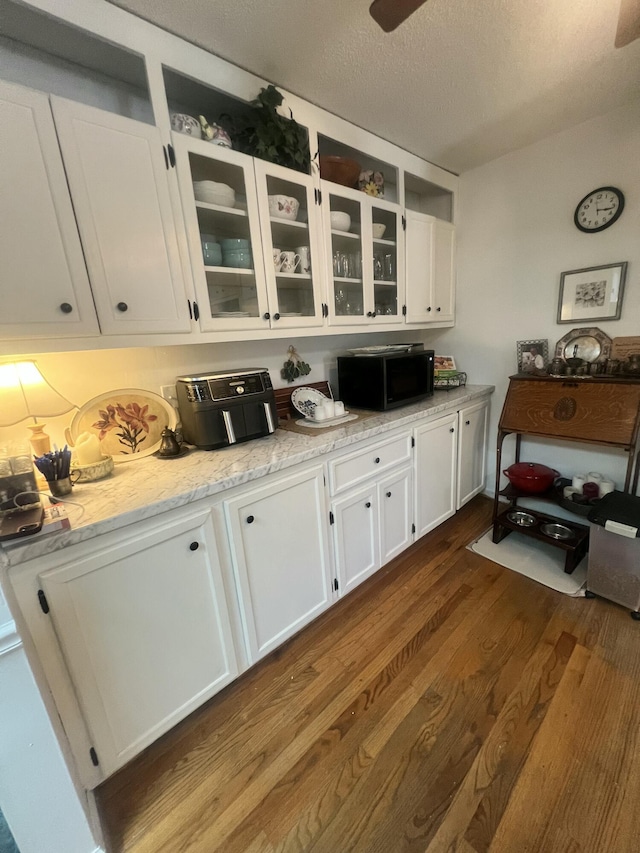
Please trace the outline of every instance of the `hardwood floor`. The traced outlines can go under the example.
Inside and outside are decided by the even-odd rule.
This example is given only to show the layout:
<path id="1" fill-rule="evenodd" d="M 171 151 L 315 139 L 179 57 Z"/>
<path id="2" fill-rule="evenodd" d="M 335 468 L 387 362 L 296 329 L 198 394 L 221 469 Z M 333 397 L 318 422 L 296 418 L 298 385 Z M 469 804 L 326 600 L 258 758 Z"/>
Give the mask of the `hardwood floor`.
<path id="1" fill-rule="evenodd" d="M 640 628 L 622 607 L 600 600 L 573 599 L 547 589 L 466 550 L 465 546 L 490 525 L 491 503 L 478 497 L 449 521 L 423 539 L 101 786 L 96 794 L 110 853 L 290 853 L 294 851 L 382 853 L 486 853 L 635 853 L 640 847 L 640 654 Z"/>

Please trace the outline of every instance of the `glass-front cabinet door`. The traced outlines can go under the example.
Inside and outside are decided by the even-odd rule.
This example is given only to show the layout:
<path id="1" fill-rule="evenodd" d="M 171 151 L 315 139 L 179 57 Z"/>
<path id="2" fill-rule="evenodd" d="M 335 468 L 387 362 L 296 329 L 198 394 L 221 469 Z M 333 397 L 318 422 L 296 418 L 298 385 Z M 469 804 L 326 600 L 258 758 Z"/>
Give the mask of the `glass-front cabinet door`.
<path id="1" fill-rule="evenodd" d="M 313 179 L 307 175 L 260 160 L 254 161 L 259 206 L 270 319 L 272 327 L 302 327 L 319 326 L 323 324 L 322 295 L 322 250 Z"/>
<path id="2" fill-rule="evenodd" d="M 398 205 L 375 199 L 370 203 L 371 229 L 372 236 L 370 254 L 373 273 L 373 321 L 387 323 L 402 322 L 405 276 L 403 241 L 402 214 Z"/>
<path id="3" fill-rule="evenodd" d="M 329 320 L 332 325 L 354 325 L 368 322 L 367 312 L 371 311 L 366 299 L 367 255 L 365 247 L 371 239 L 365 202 L 366 198 L 362 193 L 347 189 L 326 181 L 321 181 L 322 203 L 326 251 L 325 264 L 328 274 L 328 298 Z"/>
<path id="4" fill-rule="evenodd" d="M 248 156 L 203 140 L 192 139 L 183 135 L 173 134 L 181 193 L 198 305 L 200 326 L 204 330 L 228 330 L 269 328 L 269 317 L 265 269 L 253 160 Z"/>
<path id="5" fill-rule="evenodd" d="M 396 204 L 372 198 L 359 191 L 339 187 L 335 184 L 322 181 L 322 202 L 325 232 L 331 238 L 326 240 L 327 253 L 326 262 L 329 273 L 329 317 L 332 325 L 385 324 L 401 322 L 404 290 L 404 258 L 401 208 Z"/>

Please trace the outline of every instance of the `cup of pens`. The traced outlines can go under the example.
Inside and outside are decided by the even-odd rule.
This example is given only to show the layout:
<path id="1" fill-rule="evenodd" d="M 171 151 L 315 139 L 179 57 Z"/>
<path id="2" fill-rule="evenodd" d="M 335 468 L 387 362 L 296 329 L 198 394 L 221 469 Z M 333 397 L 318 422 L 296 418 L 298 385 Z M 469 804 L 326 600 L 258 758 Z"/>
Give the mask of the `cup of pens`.
<path id="1" fill-rule="evenodd" d="M 57 497 L 63 497 L 71 493 L 73 484 L 76 480 L 75 472 L 70 472 L 71 452 L 66 445 L 63 450 L 56 450 L 47 453 L 40 457 L 34 457 L 34 464 L 45 478 L 52 496 Z"/>

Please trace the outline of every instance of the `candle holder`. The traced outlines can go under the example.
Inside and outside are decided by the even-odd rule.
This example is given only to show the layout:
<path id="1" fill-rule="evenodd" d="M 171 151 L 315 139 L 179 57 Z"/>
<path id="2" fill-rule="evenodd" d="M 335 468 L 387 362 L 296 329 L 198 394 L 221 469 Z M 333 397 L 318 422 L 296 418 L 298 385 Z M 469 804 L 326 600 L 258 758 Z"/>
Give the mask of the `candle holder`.
<path id="1" fill-rule="evenodd" d="M 113 456 L 103 456 L 101 460 L 99 461 L 83 465 L 78 464 L 72 456 L 71 467 L 71 471 L 77 475 L 75 482 L 89 482 L 102 479 L 111 475 L 114 469 Z"/>

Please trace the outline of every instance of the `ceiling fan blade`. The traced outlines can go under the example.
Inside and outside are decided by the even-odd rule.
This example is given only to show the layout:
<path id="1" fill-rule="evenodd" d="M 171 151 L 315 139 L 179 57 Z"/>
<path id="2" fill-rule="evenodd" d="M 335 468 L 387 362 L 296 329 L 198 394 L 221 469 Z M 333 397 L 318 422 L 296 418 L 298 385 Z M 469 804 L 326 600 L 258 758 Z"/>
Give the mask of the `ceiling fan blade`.
<path id="1" fill-rule="evenodd" d="M 385 32 L 390 32 L 397 28 L 403 22 L 427 0 L 373 0 L 369 10 L 371 15 Z"/>
<path id="2" fill-rule="evenodd" d="M 615 42 L 615 47 L 623 47 L 630 43 L 640 36 L 640 0 L 621 0 L 618 24 Z"/>

